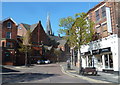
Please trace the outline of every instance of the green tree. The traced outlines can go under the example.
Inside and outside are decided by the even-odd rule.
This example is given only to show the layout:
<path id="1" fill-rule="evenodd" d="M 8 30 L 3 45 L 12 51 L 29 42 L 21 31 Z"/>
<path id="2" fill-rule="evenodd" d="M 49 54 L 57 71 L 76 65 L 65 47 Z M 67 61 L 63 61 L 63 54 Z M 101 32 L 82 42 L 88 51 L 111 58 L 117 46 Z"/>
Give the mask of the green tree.
<path id="1" fill-rule="evenodd" d="M 60 60 L 60 56 L 62 52 L 60 49 L 61 48 L 56 48 L 58 49 L 54 48 L 54 53 L 57 57 L 57 62 L 61 61 Z"/>
<path id="2" fill-rule="evenodd" d="M 76 47 L 78 48 L 79 58 L 79 67 L 80 65 L 79 69 L 80 68 L 79 72 L 80 74 L 82 67 L 81 69 L 82 65 L 81 60 L 81 54 L 80 56 L 81 51 L 81 49 L 80 51 L 82 45 L 88 44 L 92 39 L 92 37 L 94 34 L 93 25 L 94 27 L 94 22 L 90 21 L 92 20 L 86 19 L 86 13 L 77 13 L 76 15 L 75 13 L 75 18 L 69 17 L 60 19 L 60 21 L 59 26 L 64 28 L 59 29 L 59 30 L 58 32 L 66 35 L 65 38 L 65 40 L 66 38 L 70 47 Z"/>
<path id="3" fill-rule="evenodd" d="M 20 52 L 25 54 L 25 66 L 29 65 L 28 64 L 28 62 L 29 60 L 27 59 L 31 59 L 27 57 L 30 55 L 30 53 L 32 53 L 31 45 L 32 47 L 31 38 L 31 31 L 29 29 L 26 34 L 22 37 L 22 43 L 20 43 L 20 47 L 19 50 Z M 28 54 L 29 52 L 29 55 Z"/>

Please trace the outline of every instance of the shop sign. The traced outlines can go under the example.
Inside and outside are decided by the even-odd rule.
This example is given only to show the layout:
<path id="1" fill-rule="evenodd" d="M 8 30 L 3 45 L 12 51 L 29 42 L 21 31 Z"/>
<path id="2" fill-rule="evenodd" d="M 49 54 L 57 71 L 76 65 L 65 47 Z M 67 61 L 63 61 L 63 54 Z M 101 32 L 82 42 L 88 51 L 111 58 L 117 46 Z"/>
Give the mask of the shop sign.
<path id="1" fill-rule="evenodd" d="M 86 52 L 85 51 L 84 55 L 90 55 L 90 51 Z"/>
<path id="2" fill-rule="evenodd" d="M 106 48 L 100 49 L 100 53 L 109 52 L 111 52 L 111 48 L 110 47 Z"/>
<path id="3" fill-rule="evenodd" d="M 92 53 L 93 55 L 100 54 L 99 48 L 98 50 L 92 50 Z"/>
<path id="4" fill-rule="evenodd" d="M 80 54 L 83 56 L 86 55 L 90 55 L 90 51 L 86 52 Z"/>

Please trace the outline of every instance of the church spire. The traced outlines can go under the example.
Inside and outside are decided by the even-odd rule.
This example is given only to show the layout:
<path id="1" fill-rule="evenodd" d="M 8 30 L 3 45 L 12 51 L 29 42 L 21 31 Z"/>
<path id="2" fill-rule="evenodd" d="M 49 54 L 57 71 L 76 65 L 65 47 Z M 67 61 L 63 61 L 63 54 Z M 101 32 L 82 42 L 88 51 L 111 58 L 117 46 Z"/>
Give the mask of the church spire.
<path id="1" fill-rule="evenodd" d="M 48 35 L 52 35 L 52 30 L 50 21 L 50 17 L 48 13 L 47 16 L 47 21 L 46 32 Z"/>

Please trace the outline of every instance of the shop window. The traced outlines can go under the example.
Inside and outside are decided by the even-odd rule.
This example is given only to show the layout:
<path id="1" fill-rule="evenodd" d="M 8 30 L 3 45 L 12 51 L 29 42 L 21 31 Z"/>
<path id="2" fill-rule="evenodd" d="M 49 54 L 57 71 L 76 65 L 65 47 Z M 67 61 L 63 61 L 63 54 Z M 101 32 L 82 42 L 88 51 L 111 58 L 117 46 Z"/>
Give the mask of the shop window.
<path id="1" fill-rule="evenodd" d="M 99 11 L 98 9 L 96 12 L 96 21 L 99 21 L 100 18 Z"/>
<path id="2" fill-rule="evenodd" d="M 88 56 L 88 66 L 91 67 L 92 65 L 92 57 L 90 56 Z"/>
<path id="3" fill-rule="evenodd" d="M 105 54 L 105 68 L 113 68 L 113 63 L 112 54 Z"/>
<path id="4" fill-rule="evenodd" d="M 98 59 L 98 62 L 101 63 L 102 63 L 102 57 L 101 55 Z"/>
<path id="5" fill-rule="evenodd" d="M 10 22 L 7 23 L 7 28 L 11 28 L 12 26 L 11 27 L 12 23 Z"/>
<path id="6" fill-rule="evenodd" d="M 103 55 L 105 56 L 105 68 L 108 68 L 108 55 L 107 54 Z"/>
<path id="7" fill-rule="evenodd" d="M 113 59 L 112 54 L 109 54 L 109 56 L 110 68 L 113 68 Z"/>
<path id="8" fill-rule="evenodd" d="M 11 39 L 11 32 L 6 32 L 6 37 L 7 39 Z"/>

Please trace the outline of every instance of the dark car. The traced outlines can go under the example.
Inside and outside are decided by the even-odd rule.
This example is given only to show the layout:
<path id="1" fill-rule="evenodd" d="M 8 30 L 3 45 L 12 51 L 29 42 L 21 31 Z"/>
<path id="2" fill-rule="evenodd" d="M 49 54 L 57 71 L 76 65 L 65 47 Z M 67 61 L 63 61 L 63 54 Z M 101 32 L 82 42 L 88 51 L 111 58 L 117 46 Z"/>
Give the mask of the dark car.
<path id="1" fill-rule="evenodd" d="M 37 64 L 44 64 L 46 62 L 43 60 L 39 60 L 38 59 Z"/>

